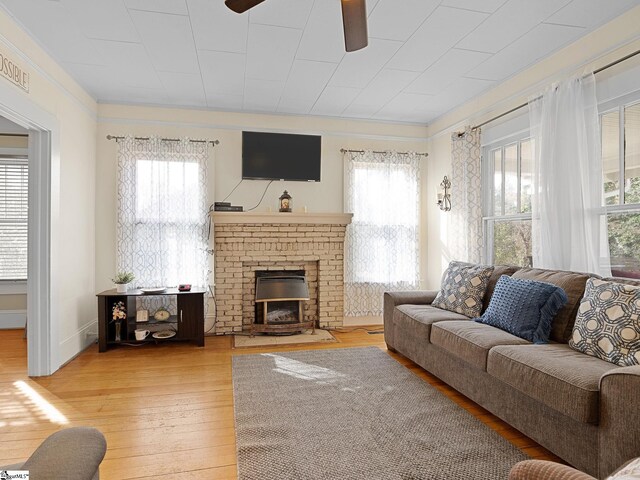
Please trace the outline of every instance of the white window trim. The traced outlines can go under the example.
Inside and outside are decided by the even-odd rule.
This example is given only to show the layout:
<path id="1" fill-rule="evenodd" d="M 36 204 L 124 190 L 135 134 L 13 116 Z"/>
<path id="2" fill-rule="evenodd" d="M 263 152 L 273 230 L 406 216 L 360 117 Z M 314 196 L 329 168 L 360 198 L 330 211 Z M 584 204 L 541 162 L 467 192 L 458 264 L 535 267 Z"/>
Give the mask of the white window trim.
<path id="1" fill-rule="evenodd" d="M 619 146 L 619 194 L 621 199 L 624 195 L 625 166 L 624 162 L 625 156 L 624 127 L 625 127 L 624 118 L 624 109 L 633 106 L 640 105 L 640 91 L 637 91 L 600 104 L 598 110 L 598 114 L 600 121 L 600 127 L 602 130 L 602 116 L 615 111 L 619 111 L 619 124 L 621 131 L 619 138 L 620 145 Z M 609 205 L 603 204 L 601 207 L 601 214 L 632 213 L 636 213 L 640 212 L 640 203 L 630 204 L 618 204 L 614 205 Z"/>
<path id="2" fill-rule="evenodd" d="M 0 295 L 20 295 L 27 294 L 27 281 L 25 280 L 14 281 L 8 280 L 0 281 Z"/>
<path id="3" fill-rule="evenodd" d="M 507 221 L 532 220 L 532 213 L 523 213 L 500 215 L 496 215 L 492 212 L 493 204 L 493 167 L 490 162 L 489 153 L 493 150 L 517 143 L 518 145 L 518 157 L 520 154 L 520 142 L 531 137 L 529 128 L 525 129 L 520 129 L 510 135 L 506 135 L 482 147 L 482 167 L 483 215 L 482 219 L 483 225 L 483 256 L 485 263 L 492 265 L 494 262 L 493 253 L 493 226 L 494 222 Z M 520 194 L 518 197 L 520 202 Z"/>
<path id="4" fill-rule="evenodd" d="M 618 182 L 619 186 L 619 197 L 620 201 L 624 201 L 625 168 L 625 108 L 633 106 L 640 105 L 640 89 L 630 93 L 602 102 L 598 106 L 598 113 L 601 131 L 600 132 L 602 141 L 602 117 L 606 114 L 614 112 L 618 112 L 619 116 L 619 141 L 618 158 L 619 178 Z M 640 213 L 640 203 L 607 205 L 603 196 L 603 201 L 600 210 L 600 214 L 605 216 Z"/>

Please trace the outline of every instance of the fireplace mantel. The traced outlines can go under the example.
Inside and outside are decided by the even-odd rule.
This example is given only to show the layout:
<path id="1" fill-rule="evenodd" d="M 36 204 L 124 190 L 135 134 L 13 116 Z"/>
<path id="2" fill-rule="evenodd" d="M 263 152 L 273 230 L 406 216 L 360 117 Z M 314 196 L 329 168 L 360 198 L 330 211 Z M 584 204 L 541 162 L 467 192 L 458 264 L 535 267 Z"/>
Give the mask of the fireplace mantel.
<path id="1" fill-rule="evenodd" d="M 254 212 L 212 212 L 211 217 L 214 224 L 305 224 L 328 225 L 346 225 L 350 224 L 353 216 L 351 213 L 306 213 Z"/>

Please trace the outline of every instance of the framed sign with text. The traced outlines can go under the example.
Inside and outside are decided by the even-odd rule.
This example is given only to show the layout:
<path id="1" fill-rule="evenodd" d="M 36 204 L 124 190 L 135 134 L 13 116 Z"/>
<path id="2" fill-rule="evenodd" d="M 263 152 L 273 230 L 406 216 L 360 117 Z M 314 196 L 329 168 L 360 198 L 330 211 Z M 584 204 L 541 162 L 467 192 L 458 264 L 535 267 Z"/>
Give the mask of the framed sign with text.
<path id="1" fill-rule="evenodd" d="M 18 63 L 18 62 L 5 52 L 4 49 L 0 48 L 0 75 L 21 89 L 28 93 L 29 91 L 29 75 Z"/>

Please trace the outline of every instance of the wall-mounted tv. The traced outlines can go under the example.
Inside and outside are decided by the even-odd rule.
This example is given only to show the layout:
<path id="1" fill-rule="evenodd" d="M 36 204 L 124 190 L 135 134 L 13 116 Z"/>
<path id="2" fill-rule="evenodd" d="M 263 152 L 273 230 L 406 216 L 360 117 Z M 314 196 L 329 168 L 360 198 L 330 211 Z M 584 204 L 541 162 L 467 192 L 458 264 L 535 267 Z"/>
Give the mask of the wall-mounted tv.
<path id="1" fill-rule="evenodd" d="M 242 179 L 258 179 L 319 182 L 321 173 L 321 136 L 311 135 L 286 134 L 243 131 L 242 138 Z"/>

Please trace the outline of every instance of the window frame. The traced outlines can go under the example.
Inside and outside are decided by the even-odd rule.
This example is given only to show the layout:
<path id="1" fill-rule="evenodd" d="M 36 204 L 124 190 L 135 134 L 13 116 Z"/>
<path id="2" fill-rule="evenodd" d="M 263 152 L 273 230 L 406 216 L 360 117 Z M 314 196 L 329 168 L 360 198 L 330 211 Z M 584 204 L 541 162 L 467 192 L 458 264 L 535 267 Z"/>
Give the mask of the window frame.
<path id="1" fill-rule="evenodd" d="M 27 176 L 29 173 L 28 150 L 23 148 L 0 148 L 0 160 L 7 163 L 11 163 L 11 160 L 16 160 L 15 164 L 25 165 L 27 168 Z M 23 279 L 0 279 L 0 295 L 21 295 L 27 293 L 27 284 L 28 278 L 26 277 Z M 28 203 L 29 189 L 27 186 L 27 205 Z M 28 213 L 27 215 L 27 224 L 28 222 Z"/>
<path id="2" fill-rule="evenodd" d="M 527 128 L 482 146 L 481 166 L 482 170 L 482 201 L 483 251 L 484 263 L 494 265 L 494 226 L 496 222 L 507 222 L 527 220 L 532 220 L 532 213 L 495 214 L 494 210 L 495 166 L 490 153 L 500 148 L 502 152 L 501 162 L 502 168 L 502 177 L 501 211 L 505 212 L 505 183 L 504 176 L 505 154 L 505 148 L 517 144 L 517 173 L 518 177 L 517 194 L 517 200 L 518 210 L 521 210 L 521 175 L 522 171 L 521 162 L 521 143 L 531 138 L 530 130 Z"/>
<path id="3" fill-rule="evenodd" d="M 532 213 L 522 214 L 495 215 L 493 211 L 494 205 L 494 167 L 491 161 L 490 152 L 498 148 L 503 148 L 516 142 L 521 142 L 531 137 L 529 127 L 519 131 L 494 140 L 487 144 L 482 146 L 482 184 L 483 238 L 484 244 L 483 249 L 484 261 L 489 264 L 494 264 L 494 232 L 493 227 L 495 222 L 504 221 L 533 220 Z M 624 204 L 625 158 L 625 108 L 640 105 L 640 89 L 636 91 L 602 102 L 598 106 L 598 112 L 600 127 L 600 141 L 602 141 L 602 116 L 613 111 L 618 111 L 619 131 L 618 165 L 619 171 L 619 176 L 618 180 L 620 191 L 618 203 L 614 205 L 607 205 L 603 194 L 600 210 L 600 215 L 640 214 L 640 203 Z M 518 175 L 521 175 L 520 150 L 519 146 L 518 157 Z M 518 204 L 520 205 L 522 195 L 518 195 Z M 504 179 L 502 201 L 504 205 Z M 504 166 L 504 153 L 502 161 Z"/>
<path id="4" fill-rule="evenodd" d="M 640 106 L 640 91 L 631 95 L 627 95 L 600 105 L 598 113 L 600 124 L 600 137 L 602 142 L 602 116 L 618 110 L 619 134 L 618 165 L 619 199 L 617 204 L 607 205 L 603 196 L 601 208 L 602 214 L 635 213 L 640 213 L 640 203 L 628 204 L 624 203 L 625 191 L 624 193 L 625 173 L 625 110 L 627 107 Z"/>
<path id="5" fill-rule="evenodd" d="M 392 231 L 398 229 L 406 229 L 408 232 L 415 231 L 415 246 L 411 250 L 415 261 L 409 262 L 415 265 L 419 265 L 420 253 L 420 226 L 421 206 L 419 202 L 416 202 L 415 224 L 406 223 L 398 217 L 394 217 L 393 221 L 389 223 L 379 224 L 374 223 L 369 220 L 363 220 L 358 217 L 355 211 L 352 223 L 352 227 L 368 227 L 374 229 L 379 232 Z M 388 281 L 373 280 L 369 279 L 362 271 L 354 269 L 354 278 L 347 281 L 353 285 L 370 285 L 374 286 L 383 285 L 389 285 Z M 368 170 L 373 166 L 382 166 L 383 163 L 372 161 L 362 160 L 353 161 L 353 179 L 352 184 L 356 189 L 356 170 Z M 420 281 L 420 269 L 416 266 L 416 280 L 403 278 L 394 282 L 398 284 L 407 285 L 407 288 L 418 288 Z M 406 172 L 404 176 L 406 185 L 411 182 L 410 165 L 406 163 L 397 167 L 399 169 L 403 168 Z M 420 174 L 418 165 L 418 176 L 414 186 L 419 196 L 420 190 Z M 345 276 L 345 282 L 347 282 L 346 275 Z"/>
<path id="6" fill-rule="evenodd" d="M 629 107 L 640 106 L 640 90 L 621 96 L 605 102 L 598 104 L 598 114 L 600 126 L 601 153 L 603 150 L 603 123 L 602 119 L 604 115 L 618 111 L 618 123 L 619 127 L 618 136 L 618 204 L 607 204 L 604 194 L 602 197 L 600 213 L 606 217 L 607 221 L 607 238 L 609 238 L 610 232 L 608 223 L 610 215 L 640 214 L 640 202 L 636 203 L 625 203 L 625 177 L 626 173 L 625 168 L 626 141 L 625 120 L 625 109 Z M 613 267 L 611 260 L 611 247 L 609 244 L 609 265 Z M 604 171 L 603 173 L 603 188 L 604 186 Z"/>
<path id="7" fill-rule="evenodd" d="M 184 245 L 191 241 L 198 252 L 206 252 L 207 204 L 207 160 L 200 151 L 179 151 L 176 159 L 162 148 L 157 151 L 143 143 L 140 149 L 117 160 L 124 173 L 118 176 L 117 187 L 118 199 L 116 236 L 121 239 L 121 229 L 127 229 L 130 235 L 122 239 L 123 246 L 116 253 L 117 269 L 131 271 L 136 275 L 137 285 L 177 285 L 179 280 L 205 287 L 209 282 L 209 272 L 203 277 L 199 258 L 193 259 L 183 253 Z M 174 208 L 166 209 L 155 203 L 166 201 L 173 205 L 174 195 L 186 201 L 188 195 L 195 200 L 177 214 Z M 151 232 L 162 237 L 150 247 L 144 244 L 144 235 Z M 185 175 L 178 176 L 166 171 L 171 169 L 171 163 L 175 163 L 184 169 Z M 147 172 L 139 170 L 145 163 L 149 168 L 149 179 L 144 178 Z M 161 191 L 140 187 L 154 183 Z M 184 168 L 186 164 L 193 164 L 196 168 Z M 206 271 L 211 272 L 207 259 Z M 124 198 L 127 208 L 121 207 Z M 160 171 L 154 173 L 154 167 Z"/>

